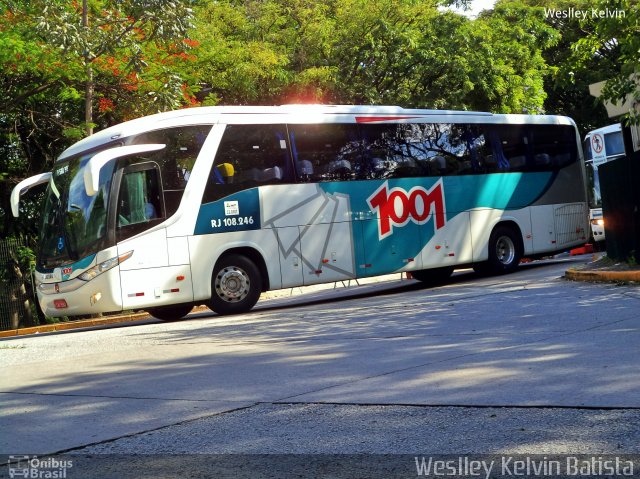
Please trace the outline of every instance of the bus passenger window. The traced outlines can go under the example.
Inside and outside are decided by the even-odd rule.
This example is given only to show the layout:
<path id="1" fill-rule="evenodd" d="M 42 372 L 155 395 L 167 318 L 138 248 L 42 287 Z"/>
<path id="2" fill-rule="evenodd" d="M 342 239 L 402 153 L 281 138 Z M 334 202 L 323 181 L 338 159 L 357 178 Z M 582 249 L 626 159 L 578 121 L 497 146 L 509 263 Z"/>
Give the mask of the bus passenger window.
<path id="1" fill-rule="evenodd" d="M 396 178 L 426 176 L 427 172 L 423 162 L 425 158 L 420 145 L 422 125 L 416 124 L 390 124 L 386 125 L 362 125 L 362 131 L 364 142 L 364 162 L 359 175 L 359 179 Z"/>
<path id="2" fill-rule="evenodd" d="M 429 175 L 440 176 L 466 174 L 474 171 L 474 162 L 479 164 L 476 156 L 478 147 L 484 143 L 484 139 L 478 135 L 474 136 L 467 124 L 423 124 L 421 147 L 424 160 L 428 166 Z"/>
<path id="3" fill-rule="evenodd" d="M 460 173 L 463 174 L 480 174 L 485 173 L 488 168 L 490 153 L 490 149 L 484 133 L 484 129 L 479 125 L 466 125 L 462 138 L 466 145 L 466 152 Z"/>
<path id="4" fill-rule="evenodd" d="M 128 144 L 165 144 L 165 148 L 149 155 L 148 159 L 160 165 L 164 202 L 167 217 L 172 215 L 179 207 L 183 194 L 200 151 L 211 129 L 211 125 L 197 125 L 191 126 L 162 129 L 144 133 L 134 137 Z"/>
<path id="5" fill-rule="evenodd" d="M 204 194 L 203 203 L 214 201 L 241 190 L 269 184 L 285 183 L 291 180 L 292 173 L 285 125 L 227 125 L 222 139 L 217 151 Z"/>
<path id="6" fill-rule="evenodd" d="M 626 154 L 625 153 L 624 141 L 623 138 L 622 131 L 619 131 L 611 133 L 605 133 L 604 137 L 606 156 L 622 155 Z"/>
<path id="7" fill-rule="evenodd" d="M 523 125 L 489 125 L 486 127 L 487 133 L 487 137 L 491 147 L 491 162 L 495 167 L 497 172 L 519 172 L 528 170 L 532 162 L 531 147 L 531 142 L 528 136 L 528 131 Z M 487 172 L 492 172 L 489 168 Z"/>
<path id="8" fill-rule="evenodd" d="M 310 182 L 317 181 L 338 181 L 355 179 L 358 166 L 362 160 L 361 143 L 357 124 L 317 124 L 309 125 L 303 124 L 301 125 L 289 125 L 289 135 L 293 157 L 297 175 L 300 181 Z"/>
<path id="9" fill-rule="evenodd" d="M 530 168 L 535 171 L 547 171 L 563 167 L 573 162 L 577 159 L 577 150 L 575 146 L 575 131 L 571 125 L 533 125 L 529 127 L 532 140 L 532 144 L 533 162 Z"/>

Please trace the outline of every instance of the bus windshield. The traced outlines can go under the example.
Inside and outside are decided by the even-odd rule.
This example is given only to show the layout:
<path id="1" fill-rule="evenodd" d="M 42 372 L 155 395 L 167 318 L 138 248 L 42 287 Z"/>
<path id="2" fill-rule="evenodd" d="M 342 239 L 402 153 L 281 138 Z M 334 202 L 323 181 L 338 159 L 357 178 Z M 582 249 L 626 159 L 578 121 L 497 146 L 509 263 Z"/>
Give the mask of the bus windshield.
<path id="1" fill-rule="evenodd" d="M 95 196 L 87 196 L 84 184 L 84 167 L 96 152 L 90 154 L 78 156 L 56 164 L 47 189 L 40 240 L 41 249 L 38 261 L 40 266 L 47 269 L 53 268 L 69 263 L 93 253 L 100 249 L 106 237 L 107 227 L 107 209 L 114 162 L 104 166 L 100 172 L 99 189 Z"/>

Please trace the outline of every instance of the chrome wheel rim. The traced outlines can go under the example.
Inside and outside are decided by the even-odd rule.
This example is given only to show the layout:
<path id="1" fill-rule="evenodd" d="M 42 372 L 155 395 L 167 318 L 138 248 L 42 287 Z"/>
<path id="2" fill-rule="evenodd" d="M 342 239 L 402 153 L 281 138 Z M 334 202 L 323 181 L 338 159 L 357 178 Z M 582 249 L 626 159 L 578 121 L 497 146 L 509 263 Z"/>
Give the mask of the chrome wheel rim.
<path id="1" fill-rule="evenodd" d="M 215 281 L 215 289 L 218 296 L 226 302 L 234 303 L 239 302 L 246 298 L 250 291 L 250 280 L 248 274 L 242 269 L 236 266 L 228 266 L 219 271 Z"/>
<path id="2" fill-rule="evenodd" d="M 515 257 L 515 245 L 511 238 L 507 236 L 501 236 L 496 243 L 496 256 L 499 262 L 504 265 L 509 265 L 514 261 Z"/>

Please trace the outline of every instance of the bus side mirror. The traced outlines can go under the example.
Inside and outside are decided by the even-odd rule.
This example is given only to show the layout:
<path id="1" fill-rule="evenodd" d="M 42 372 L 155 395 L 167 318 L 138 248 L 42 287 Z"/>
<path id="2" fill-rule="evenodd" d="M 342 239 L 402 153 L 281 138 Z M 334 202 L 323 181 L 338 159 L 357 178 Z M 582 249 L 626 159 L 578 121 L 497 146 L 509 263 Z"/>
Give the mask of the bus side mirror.
<path id="1" fill-rule="evenodd" d="M 95 196 L 99 189 L 99 178 L 101 168 L 106 164 L 111 161 L 125 156 L 154 151 L 160 150 L 165 148 L 166 144 L 144 144 L 140 145 L 131 145 L 112 148 L 98 153 L 91 158 L 85 166 L 84 179 L 85 190 L 88 196 Z"/>
<path id="2" fill-rule="evenodd" d="M 22 193 L 35 186 L 48 182 L 52 176 L 52 172 L 46 172 L 23 180 L 16 185 L 13 189 L 10 198 L 11 209 L 13 216 L 17 218 L 19 215 L 19 208 L 20 196 Z"/>

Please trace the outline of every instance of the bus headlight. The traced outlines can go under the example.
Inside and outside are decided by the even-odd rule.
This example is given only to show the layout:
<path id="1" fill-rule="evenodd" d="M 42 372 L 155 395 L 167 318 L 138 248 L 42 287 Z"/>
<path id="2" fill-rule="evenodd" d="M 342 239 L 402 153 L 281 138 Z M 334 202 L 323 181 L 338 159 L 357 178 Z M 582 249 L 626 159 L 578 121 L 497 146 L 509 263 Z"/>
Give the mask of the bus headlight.
<path id="1" fill-rule="evenodd" d="M 604 226 L 604 220 L 603 218 L 599 218 L 597 219 L 593 219 L 591 220 L 591 224 L 595 226 Z"/>
<path id="2" fill-rule="evenodd" d="M 133 252 L 134 251 L 130 251 L 119 256 L 104 261 L 89 269 L 77 277 L 85 281 L 89 281 L 93 279 L 103 273 L 113 268 L 124 261 L 128 259 L 132 256 Z"/>

